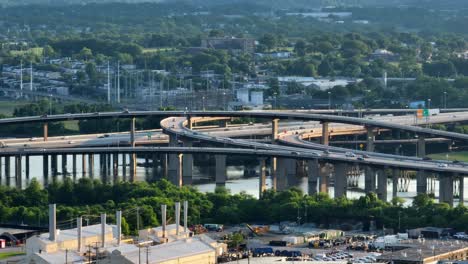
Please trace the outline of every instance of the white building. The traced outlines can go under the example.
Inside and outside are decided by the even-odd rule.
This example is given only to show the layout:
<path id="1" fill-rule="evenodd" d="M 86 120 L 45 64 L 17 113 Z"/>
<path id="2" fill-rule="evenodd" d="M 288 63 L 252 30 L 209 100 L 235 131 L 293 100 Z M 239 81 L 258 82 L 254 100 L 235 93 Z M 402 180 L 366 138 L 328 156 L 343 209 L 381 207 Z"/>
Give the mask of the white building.
<path id="1" fill-rule="evenodd" d="M 263 91 L 252 91 L 251 94 L 251 98 L 250 103 L 254 105 L 263 105 Z"/>

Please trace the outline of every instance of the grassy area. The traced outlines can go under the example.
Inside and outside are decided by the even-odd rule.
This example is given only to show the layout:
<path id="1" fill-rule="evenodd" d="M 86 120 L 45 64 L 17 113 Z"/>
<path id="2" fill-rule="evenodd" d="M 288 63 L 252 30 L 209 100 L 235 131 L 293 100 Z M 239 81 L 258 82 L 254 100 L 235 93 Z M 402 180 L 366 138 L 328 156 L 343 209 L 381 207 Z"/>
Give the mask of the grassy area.
<path id="1" fill-rule="evenodd" d="M 12 115 L 15 108 L 18 107 L 19 107 L 27 104 L 31 102 L 23 101 L 13 101 L 9 100 L 9 101 L 0 100 L 0 114 L 10 116 Z"/>
<path id="2" fill-rule="evenodd" d="M 178 49 L 171 47 L 163 47 L 161 48 L 145 48 L 143 49 L 143 53 L 149 53 L 164 52 L 177 51 Z"/>
<path id="3" fill-rule="evenodd" d="M 445 153 L 433 154 L 429 155 L 432 159 L 443 160 L 456 160 L 466 162 L 468 162 L 468 151 L 462 151 L 460 152 L 451 152 Z"/>
<path id="4" fill-rule="evenodd" d="M 22 252 L 0 252 L 0 260 L 6 259 L 12 257 L 23 255 L 25 254 Z"/>
<path id="5" fill-rule="evenodd" d="M 22 51 L 18 50 L 16 50 L 10 51 L 11 55 L 16 55 L 14 56 L 23 55 L 29 53 L 31 53 L 35 55 L 40 56 L 43 54 L 43 48 L 39 47 L 35 48 L 31 48 L 27 50 Z"/>
<path id="6" fill-rule="evenodd" d="M 72 131 L 77 131 L 77 132 L 79 131 L 78 122 L 79 121 L 65 121 L 64 124 L 65 129 Z"/>

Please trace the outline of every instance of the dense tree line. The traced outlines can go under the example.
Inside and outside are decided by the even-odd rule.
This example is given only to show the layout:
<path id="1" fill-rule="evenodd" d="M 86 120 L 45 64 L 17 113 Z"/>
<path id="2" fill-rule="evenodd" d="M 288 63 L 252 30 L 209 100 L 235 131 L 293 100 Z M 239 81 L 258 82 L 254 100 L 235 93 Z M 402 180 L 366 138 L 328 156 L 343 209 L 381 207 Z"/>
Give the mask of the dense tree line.
<path id="1" fill-rule="evenodd" d="M 411 206 L 405 208 L 398 198 L 389 203 L 378 200 L 375 194 L 370 194 L 354 200 L 344 198 L 330 199 L 327 194 L 305 195 L 298 189 L 293 188 L 282 192 L 266 191 L 260 200 L 244 193 L 233 195 L 223 188 L 217 188 L 214 193 L 202 193 L 189 186 L 178 188 L 164 179 L 154 183 L 140 182 L 136 183 L 120 182 L 111 185 L 87 178 L 80 179 L 75 184 L 68 177 L 62 182 L 55 181 L 43 189 L 36 180 L 32 180 L 26 189 L 20 190 L 4 186 L 0 187 L 0 223 L 22 223 L 32 225 L 45 225 L 47 221 L 47 204 L 58 203 L 58 224 L 63 228 L 69 227 L 71 223 L 67 221 L 82 214 L 92 222 L 98 222 L 99 213 L 106 212 L 112 217 L 116 210 L 124 210 L 126 232 L 134 232 L 136 228 L 136 213 L 135 208 L 139 207 L 141 227 L 158 225 L 160 220 L 160 204 L 167 204 L 169 211 L 168 216 L 172 215 L 174 202 L 188 200 L 190 205 L 189 214 L 189 224 L 212 222 L 229 224 L 252 223 L 277 223 L 281 221 L 297 221 L 300 215 L 300 223 L 311 222 L 327 227 L 344 223 L 350 224 L 360 222 L 364 223 L 364 228 L 368 227 L 370 221 L 375 220 L 378 226 L 398 229 L 398 215 L 400 215 L 401 230 L 423 226 L 455 227 L 459 231 L 468 229 L 468 209 L 462 206 L 451 208 L 446 204 L 436 204 L 428 195 L 418 195 Z"/>

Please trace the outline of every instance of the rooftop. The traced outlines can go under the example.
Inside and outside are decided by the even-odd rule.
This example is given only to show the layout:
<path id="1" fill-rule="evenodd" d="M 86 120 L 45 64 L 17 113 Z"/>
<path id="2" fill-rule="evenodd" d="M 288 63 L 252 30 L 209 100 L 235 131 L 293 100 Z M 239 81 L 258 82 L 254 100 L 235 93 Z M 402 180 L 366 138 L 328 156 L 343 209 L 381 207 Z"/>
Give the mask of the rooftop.
<path id="1" fill-rule="evenodd" d="M 57 231 L 56 242 L 61 242 L 65 241 L 76 240 L 77 238 L 77 228 L 72 228 L 74 229 L 58 230 Z M 82 238 L 93 237 L 102 235 L 101 234 L 101 224 L 95 224 L 97 225 L 83 226 L 82 229 Z M 44 233 L 39 236 L 40 240 L 45 242 L 46 243 L 54 243 L 49 238 L 49 233 Z M 106 225 L 106 234 L 107 234 L 115 231 L 116 234 L 116 231 L 115 225 Z"/>

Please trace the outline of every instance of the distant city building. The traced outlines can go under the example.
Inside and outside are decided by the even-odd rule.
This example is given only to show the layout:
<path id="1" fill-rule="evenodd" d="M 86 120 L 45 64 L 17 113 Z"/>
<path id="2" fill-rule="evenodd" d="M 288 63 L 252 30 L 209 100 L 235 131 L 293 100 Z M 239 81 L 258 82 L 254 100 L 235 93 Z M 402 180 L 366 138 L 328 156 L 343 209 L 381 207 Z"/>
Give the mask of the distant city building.
<path id="1" fill-rule="evenodd" d="M 349 84 L 355 83 L 359 83 L 363 79 L 347 78 L 335 78 L 331 79 L 327 78 L 302 77 L 292 76 L 288 76 L 286 77 L 278 77 L 278 82 L 279 80 L 280 85 L 285 86 L 289 83 L 294 82 L 302 85 L 307 87 L 311 86 L 323 91 L 323 90 L 327 90 L 332 88 L 336 86 L 345 86 Z"/>
<path id="2" fill-rule="evenodd" d="M 214 49 L 227 50 L 233 52 L 238 52 L 253 53 L 255 50 L 255 40 L 248 38 L 208 38 L 202 39 L 201 46 L 203 48 Z"/>

